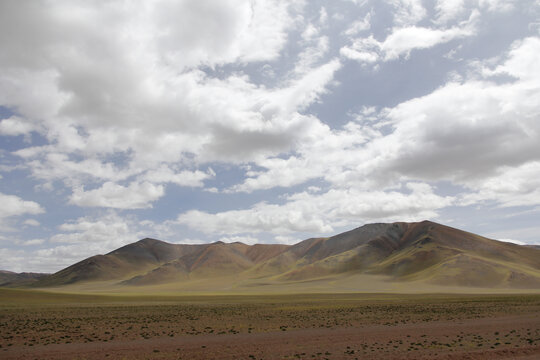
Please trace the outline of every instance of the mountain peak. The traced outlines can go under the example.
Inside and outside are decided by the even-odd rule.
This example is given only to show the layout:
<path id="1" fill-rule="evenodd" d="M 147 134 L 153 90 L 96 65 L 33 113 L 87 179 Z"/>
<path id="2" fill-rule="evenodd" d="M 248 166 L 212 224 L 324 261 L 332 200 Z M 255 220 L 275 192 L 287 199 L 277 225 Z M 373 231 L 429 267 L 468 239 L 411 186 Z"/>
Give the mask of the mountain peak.
<path id="1" fill-rule="evenodd" d="M 152 244 L 161 243 L 165 243 L 164 241 L 155 239 L 154 238 L 150 238 L 146 237 L 148 238 L 144 238 L 138 241 L 137 242 L 137 243 L 144 244 Z"/>

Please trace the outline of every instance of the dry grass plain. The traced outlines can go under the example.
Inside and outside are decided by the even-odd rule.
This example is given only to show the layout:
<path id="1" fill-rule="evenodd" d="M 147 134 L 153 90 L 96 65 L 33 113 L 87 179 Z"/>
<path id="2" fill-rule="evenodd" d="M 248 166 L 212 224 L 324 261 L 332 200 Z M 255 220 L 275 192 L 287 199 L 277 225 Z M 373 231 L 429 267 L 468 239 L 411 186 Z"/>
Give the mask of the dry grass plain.
<path id="1" fill-rule="evenodd" d="M 233 295 L 209 295 L 191 296 L 169 295 L 155 296 L 133 295 L 83 295 L 48 293 L 37 291 L 0 289 L 0 359 L 306 359 L 503 359 L 540 359 L 540 295 L 504 295 L 414 294 L 409 295 L 375 294 Z"/>

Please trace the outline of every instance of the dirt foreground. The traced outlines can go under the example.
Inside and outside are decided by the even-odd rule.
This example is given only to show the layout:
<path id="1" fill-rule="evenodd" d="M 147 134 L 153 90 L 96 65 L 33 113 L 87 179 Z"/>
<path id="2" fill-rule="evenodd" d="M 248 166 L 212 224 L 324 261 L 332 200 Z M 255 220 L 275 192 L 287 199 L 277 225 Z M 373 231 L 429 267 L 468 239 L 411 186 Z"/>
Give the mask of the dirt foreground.
<path id="1" fill-rule="evenodd" d="M 315 299 L 286 297 L 267 299 L 220 299 L 210 302 L 190 300 L 168 304 L 141 303 L 122 305 L 116 303 L 88 304 L 13 306 L 0 307 L 0 359 L 540 359 L 540 296 L 466 297 L 401 297 L 377 299 L 360 295 L 349 295 L 341 298 L 323 297 Z"/>

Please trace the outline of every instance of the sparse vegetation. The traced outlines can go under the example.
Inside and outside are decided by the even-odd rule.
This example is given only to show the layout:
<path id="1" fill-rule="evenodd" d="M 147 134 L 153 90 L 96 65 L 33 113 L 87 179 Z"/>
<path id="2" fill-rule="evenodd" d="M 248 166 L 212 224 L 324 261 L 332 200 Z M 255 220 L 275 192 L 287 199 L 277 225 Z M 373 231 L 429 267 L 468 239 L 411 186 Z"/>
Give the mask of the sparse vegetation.
<path id="1" fill-rule="evenodd" d="M 121 341 L 137 344 L 142 348 L 135 358 L 170 358 L 172 352 L 193 359 L 190 348 L 178 347 L 175 341 L 205 341 L 198 345 L 199 353 L 213 351 L 220 338 L 231 344 L 252 339 L 263 339 L 284 336 L 293 340 L 298 336 L 345 333 L 349 335 L 369 329 L 371 335 L 360 341 L 354 337 L 317 345 L 297 343 L 294 350 L 282 358 L 311 358 L 320 359 L 377 357 L 384 354 L 465 352 L 531 349 L 540 349 L 540 296 L 536 295 L 470 295 L 466 296 L 446 295 L 373 295 L 367 294 L 256 296 L 143 297 L 115 296 L 90 297 L 54 294 L 54 301 L 43 294 L 44 303 L 40 304 L 31 300 L 41 294 L 29 291 L 28 302 L 22 296 L 18 303 L 8 301 L 14 292 L 9 292 L 0 302 L 0 353 L 2 358 L 16 358 L 22 349 L 44 351 L 53 345 L 76 346 L 83 344 L 110 344 L 108 358 L 121 359 L 123 355 L 114 351 L 114 344 Z M 504 319 L 509 316 L 527 320 L 527 326 L 502 322 L 496 328 L 491 322 L 485 328 L 451 326 L 458 323 L 473 324 L 477 321 Z M 255 352 L 252 347 L 244 358 L 266 358 L 264 351 Z"/>

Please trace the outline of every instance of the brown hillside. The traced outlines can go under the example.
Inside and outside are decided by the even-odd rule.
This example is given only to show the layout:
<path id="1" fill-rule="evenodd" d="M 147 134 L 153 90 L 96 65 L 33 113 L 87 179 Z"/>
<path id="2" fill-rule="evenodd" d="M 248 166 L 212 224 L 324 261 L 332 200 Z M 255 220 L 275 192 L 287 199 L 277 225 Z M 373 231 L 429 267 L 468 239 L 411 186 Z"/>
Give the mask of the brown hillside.
<path id="1" fill-rule="evenodd" d="M 369 224 L 329 238 L 313 238 L 302 241 L 294 245 L 229 243 L 217 242 L 209 244 L 191 245 L 171 244 L 153 239 L 145 239 L 118 249 L 107 254 L 94 256 L 37 281 L 35 287 L 57 286 L 97 281 L 112 281 L 122 285 L 139 286 L 169 284 L 188 288 L 191 281 L 210 284 L 212 279 L 223 279 L 212 283 L 236 282 L 230 286 L 262 286 L 266 284 L 291 284 L 308 281 L 328 282 L 328 291 L 331 291 L 335 279 L 352 279 L 357 275 L 381 277 L 390 282 L 410 282 L 448 286 L 540 289 L 540 249 L 497 241 L 457 229 L 428 221 L 415 223 Z M 346 283 L 353 288 L 362 289 L 362 284 Z"/>
<path id="2" fill-rule="evenodd" d="M 22 285 L 28 285 L 33 283 L 37 281 L 41 278 L 48 276 L 50 274 L 38 273 L 30 273 L 26 272 L 20 273 L 11 272 L 11 271 L 0 270 L 0 287 L 14 287 Z"/>
<path id="3" fill-rule="evenodd" d="M 218 242 L 210 244 L 200 245 L 193 251 L 171 262 L 165 264 L 143 275 L 137 276 L 124 282 L 125 284 L 138 285 L 158 284 L 177 281 L 182 279 L 212 277 L 219 277 L 242 272 L 267 259 L 275 257 L 288 248 L 288 245 L 258 244 L 251 246 L 238 242 L 230 244 L 226 244 L 222 242 Z"/>

